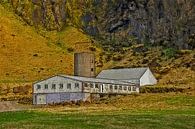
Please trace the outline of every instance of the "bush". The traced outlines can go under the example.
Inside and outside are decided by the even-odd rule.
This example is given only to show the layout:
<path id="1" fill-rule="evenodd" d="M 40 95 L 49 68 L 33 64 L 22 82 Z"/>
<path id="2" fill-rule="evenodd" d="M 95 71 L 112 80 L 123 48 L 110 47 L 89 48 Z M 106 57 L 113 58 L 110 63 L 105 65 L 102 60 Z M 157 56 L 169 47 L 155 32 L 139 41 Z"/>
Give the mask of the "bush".
<path id="1" fill-rule="evenodd" d="M 33 97 L 21 97 L 23 98 L 19 98 L 18 103 L 23 104 L 32 104 L 33 99 L 31 98 Z"/>
<path id="2" fill-rule="evenodd" d="M 169 59 L 175 57 L 176 53 L 177 53 L 176 49 L 172 48 L 168 48 L 164 50 L 163 51 L 163 55 L 167 58 Z"/>
<path id="3" fill-rule="evenodd" d="M 14 87 L 13 89 L 13 93 L 16 94 L 28 94 L 30 92 L 31 88 L 31 86 L 29 85 L 24 85 L 26 86 L 22 86 Z"/>
<path id="4" fill-rule="evenodd" d="M 121 61 L 123 57 L 120 55 L 116 55 L 115 56 L 114 55 L 112 59 L 114 60 L 112 61 Z"/>
<path id="5" fill-rule="evenodd" d="M 95 52 L 96 50 L 97 49 L 93 47 L 89 47 L 89 49 L 90 51 Z"/>
<path id="6" fill-rule="evenodd" d="M 176 92 L 184 92 L 185 89 L 184 88 L 170 87 L 141 87 L 140 89 L 140 93 L 161 93 Z"/>
<path id="7" fill-rule="evenodd" d="M 72 48 L 67 48 L 68 53 L 69 52 L 73 52 L 75 50 Z"/>

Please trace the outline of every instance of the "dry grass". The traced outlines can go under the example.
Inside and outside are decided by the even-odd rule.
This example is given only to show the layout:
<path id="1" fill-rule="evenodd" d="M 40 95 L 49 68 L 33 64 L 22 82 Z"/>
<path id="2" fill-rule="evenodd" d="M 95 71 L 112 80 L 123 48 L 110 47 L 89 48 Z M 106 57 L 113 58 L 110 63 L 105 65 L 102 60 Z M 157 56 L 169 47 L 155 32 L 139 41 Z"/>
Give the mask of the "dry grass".
<path id="1" fill-rule="evenodd" d="M 93 44 L 87 44 L 88 47 L 82 44 L 75 45 L 75 43 L 80 42 L 88 42 L 91 40 L 86 35 L 76 29 L 72 27 L 68 27 L 62 32 L 50 32 L 40 31 L 38 34 L 34 28 L 29 26 L 24 22 L 17 16 L 13 14 L 13 12 L 8 11 L 0 5 L 0 63 L 0 83 L 10 83 L 15 82 L 19 83 L 24 82 L 30 82 L 56 74 L 60 73 L 69 74 L 73 73 L 73 53 L 67 51 L 67 48 L 73 48 L 75 52 L 85 51 L 89 51 L 89 47 Z"/>
<path id="2" fill-rule="evenodd" d="M 64 113 L 81 112 L 85 113 L 102 112 L 106 112 L 130 110 L 134 111 L 149 110 L 173 110 L 193 108 L 195 107 L 195 94 L 191 93 L 162 93 L 160 94 L 142 94 L 134 95 L 122 96 L 112 97 L 108 99 L 102 100 L 98 102 L 89 104 L 85 104 L 80 106 L 75 105 L 59 106 L 44 106 L 40 108 L 35 108 L 35 110 L 47 112 Z"/>

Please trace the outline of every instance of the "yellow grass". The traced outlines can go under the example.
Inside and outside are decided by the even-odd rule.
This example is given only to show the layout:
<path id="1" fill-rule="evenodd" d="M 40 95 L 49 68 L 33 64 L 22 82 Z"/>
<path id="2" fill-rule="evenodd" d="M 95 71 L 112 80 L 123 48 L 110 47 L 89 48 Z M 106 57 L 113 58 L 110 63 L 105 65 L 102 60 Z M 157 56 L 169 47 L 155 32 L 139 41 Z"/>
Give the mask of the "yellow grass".
<path id="1" fill-rule="evenodd" d="M 37 33 L 34 27 L 29 26 L 24 22 L 17 16 L 13 14 L 13 12 L 8 11 L 0 5 L 0 82 L 6 83 L 17 82 L 31 82 L 43 78 L 56 74 L 60 73 L 67 74 L 72 74 L 73 70 L 73 52 L 68 52 L 67 49 L 69 48 L 73 48 L 74 52 L 89 51 L 89 47 L 93 45 L 91 43 L 87 43 L 87 46 L 77 42 L 88 42 L 91 40 L 86 35 L 76 29 L 72 27 L 67 27 L 64 31 L 60 32 L 53 32 L 41 31 Z"/>

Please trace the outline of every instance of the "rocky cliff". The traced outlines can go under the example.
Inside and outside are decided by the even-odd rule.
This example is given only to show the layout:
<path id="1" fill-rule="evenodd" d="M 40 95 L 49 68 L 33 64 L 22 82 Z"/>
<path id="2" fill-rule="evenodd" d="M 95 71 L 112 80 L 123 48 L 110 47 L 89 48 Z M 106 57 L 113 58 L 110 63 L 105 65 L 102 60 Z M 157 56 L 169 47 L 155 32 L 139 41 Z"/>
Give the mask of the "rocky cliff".
<path id="1" fill-rule="evenodd" d="M 92 36 L 97 40 L 100 40 L 104 45 L 111 46 L 131 46 L 131 44 L 141 42 L 147 44 L 156 46 L 159 45 L 169 47 L 173 47 L 181 49 L 195 49 L 195 7 L 195 0 L 78 0 L 10 0 L 2 0 L 0 4 L 6 5 L 10 5 L 10 7 L 14 9 L 15 13 L 22 17 L 29 25 L 33 25 L 38 28 L 43 27 L 49 30 L 63 30 L 64 27 L 68 25 L 76 26 L 84 32 Z"/>

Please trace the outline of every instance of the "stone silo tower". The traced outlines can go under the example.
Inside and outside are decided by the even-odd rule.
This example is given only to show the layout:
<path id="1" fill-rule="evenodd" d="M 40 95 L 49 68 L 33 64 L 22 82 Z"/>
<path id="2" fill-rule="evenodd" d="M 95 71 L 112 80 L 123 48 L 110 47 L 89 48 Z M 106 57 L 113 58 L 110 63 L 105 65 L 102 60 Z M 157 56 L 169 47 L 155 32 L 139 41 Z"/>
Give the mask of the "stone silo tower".
<path id="1" fill-rule="evenodd" d="M 87 52 L 84 52 L 80 53 L 75 53 L 74 56 L 74 74 L 75 76 L 90 77 L 95 77 L 95 55 L 92 53 Z"/>

